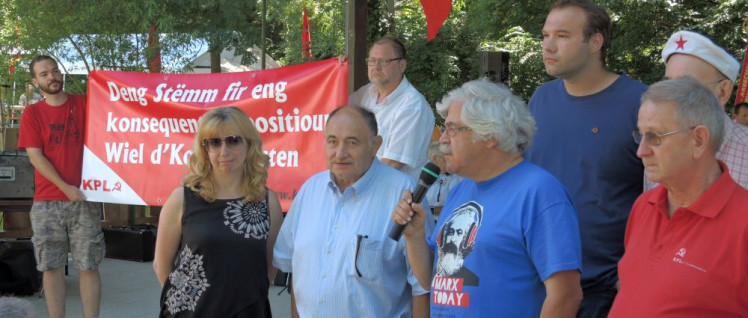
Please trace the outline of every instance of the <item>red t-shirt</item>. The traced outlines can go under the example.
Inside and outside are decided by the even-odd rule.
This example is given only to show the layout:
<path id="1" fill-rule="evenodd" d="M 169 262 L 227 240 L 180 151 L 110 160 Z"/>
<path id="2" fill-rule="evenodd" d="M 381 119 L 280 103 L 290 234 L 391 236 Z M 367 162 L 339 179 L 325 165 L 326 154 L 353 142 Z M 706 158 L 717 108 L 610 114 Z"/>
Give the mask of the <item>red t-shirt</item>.
<path id="1" fill-rule="evenodd" d="M 44 100 L 27 107 L 22 114 L 19 135 L 19 149 L 24 150 L 28 148 L 41 148 L 44 155 L 52 164 L 60 176 L 66 183 L 80 187 L 81 179 L 84 133 L 86 110 L 86 99 L 84 95 L 74 95 L 70 94 L 67 101 L 63 105 L 57 106 L 51 106 Z M 35 173 L 35 201 L 68 200 L 67 196 L 55 185 L 37 171 Z"/>
<path id="2" fill-rule="evenodd" d="M 629 218 L 625 236 L 625 252 L 618 267 L 621 286 L 608 318 L 629 317 L 748 317 L 748 191 L 736 184 L 730 176 L 724 163 L 720 163 L 724 174 L 690 207 L 677 209 L 670 219 L 667 213 L 667 190 L 661 186 L 645 193 L 636 201 Z"/>

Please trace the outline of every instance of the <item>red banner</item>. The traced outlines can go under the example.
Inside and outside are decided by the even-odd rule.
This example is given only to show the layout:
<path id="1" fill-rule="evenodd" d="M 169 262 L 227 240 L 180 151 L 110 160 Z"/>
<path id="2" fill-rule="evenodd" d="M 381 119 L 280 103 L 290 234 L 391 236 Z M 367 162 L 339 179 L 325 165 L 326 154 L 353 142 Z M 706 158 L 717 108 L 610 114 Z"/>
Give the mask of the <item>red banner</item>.
<path id="1" fill-rule="evenodd" d="M 287 211 L 300 186 L 310 176 L 326 168 L 323 145 L 324 127 L 328 112 L 347 102 L 347 65 L 338 65 L 337 58 L 321 61 L 268 70 L 250 72 L 205 74 L 163 74 L 108 71 L 95 71 L 90 74 L 88 85 L 88 108 L 81 189 L 90 201 L 146 205 L 162 205 L 188 171 L 186 164 L 191 151 L 198 118 L 210 108 L 218 106 L 236 106 L 246 112 L 260 133 L 264 150 L 270 158 L 268 187 L 278 192 L 283 210 Z"/>
<path id="2" fill-rule="evenodd" d="M 746 72 L 746 67 L 748 67 L 748 44 L 746 47 L 746 54 L 744 57 L 741 74 L 739 78 L 739 84 L 735 101 L 735 105 L 739 104 L 745 101 L 748 88 L 748 72 Z"/>

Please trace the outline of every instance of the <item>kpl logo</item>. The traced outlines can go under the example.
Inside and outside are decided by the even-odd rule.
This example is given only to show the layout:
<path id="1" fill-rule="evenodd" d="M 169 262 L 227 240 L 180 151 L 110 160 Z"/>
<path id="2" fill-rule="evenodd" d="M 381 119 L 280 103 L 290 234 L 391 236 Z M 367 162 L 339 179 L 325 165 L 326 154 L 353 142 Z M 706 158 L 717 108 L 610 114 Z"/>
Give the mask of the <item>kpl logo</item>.
<path id="1" fill-rule="evenodd" d="M 101 191 L 106 192 L 121 191 L 121 183 L 118 181 L 114 183 L 113 187 L 108 187 L 107 180 L 89 179 L 83 179 L 82 182 L 83 186 L 83 190 Z"/>

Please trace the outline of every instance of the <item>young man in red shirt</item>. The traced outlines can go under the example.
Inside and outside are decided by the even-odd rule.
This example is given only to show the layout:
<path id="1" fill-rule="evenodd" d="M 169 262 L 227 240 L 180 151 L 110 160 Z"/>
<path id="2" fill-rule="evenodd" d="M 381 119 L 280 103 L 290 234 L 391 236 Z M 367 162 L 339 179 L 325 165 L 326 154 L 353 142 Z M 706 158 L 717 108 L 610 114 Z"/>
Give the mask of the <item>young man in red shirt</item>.
<path id="1" fill-rule="evenodd" d="M 100 278 L 98 267 L 105 249 L 100 223 L 100 213 L 99 204 L 86 201 L 80 189 L 86 107 L 85 95 L 75 95 L 64 92 L 62 75 L 55 60 L 48 56 L 41 55 L 34 58 L 29 66 L 33 84 L 44 93 L 45 99 L 27 107 L 22 115 L 19 139 L 19 148 L 26 151 L 35 170 L 35 186 L 34 202 L 30 213 L 34 235 L 32 239 L 34 244 L 38 270 L 43 272 L 43 284 L 49 317 L 65 317 L 65 282 L 62 268 L 67 265 L 68 251 L 72 252 L 76 267 L 79 271 L 81 300 L 85 318 L 98 317 L 100 300 Z"/>

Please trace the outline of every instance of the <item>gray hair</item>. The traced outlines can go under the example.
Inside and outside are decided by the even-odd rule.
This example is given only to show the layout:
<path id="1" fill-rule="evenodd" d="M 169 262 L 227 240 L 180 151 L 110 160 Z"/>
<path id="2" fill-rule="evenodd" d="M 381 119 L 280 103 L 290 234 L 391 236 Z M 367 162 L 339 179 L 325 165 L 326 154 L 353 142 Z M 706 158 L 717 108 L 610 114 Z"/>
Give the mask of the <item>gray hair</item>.
<path id="1" fill-rule="evenodd" d="M 485 78 L 465 83 L 460 87 L 449 92 L 437 105 L 437 110 L 442 117 L 446 117 L 449 107 L 453 104 L 462 104 L 461 121 L 474 132 L 474 140 L 484 140 L 495 139 L 499 150 L 506 152 L 524 152 L 531 144 L 536 128 L 535 121 L 525 103 L 511 92 L 505 85 L 494 83 Z"/>
<path id="2" fill-rule="evenodd" d="M 10 297 L 0 297 L 0 317 L 28 318 L 35 317 L 35 311 L 33 306 L 31 302 L 25 300 L 20 298 Z"/>
<path id="3" fill-rule="evenodd" d="M 675 118 L 676 122 L 689 127 L 704 126 L 710 131 L 710 145 L 715 154 L 719 151 L 724 136 L 725 116 L 713 92 L 696 80 L 691 77 L 686 76 L 678 79 L 671 79 L 658 82 L 650 86 L 641 98 L 641 102 L 649 101 L 654 103 L 665 102 L 670 102 L 674 103 L 676 107 Z"/>
<path id="4" fill-rule="evenodd" d="M 442 156 L 443 153 L 441 149 L 441 143 L 438 141 L 434 141 L 429 144 L 427 151 L 427 156 L 430 161 L 434 157 L 438 157 Z"/>

